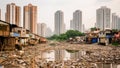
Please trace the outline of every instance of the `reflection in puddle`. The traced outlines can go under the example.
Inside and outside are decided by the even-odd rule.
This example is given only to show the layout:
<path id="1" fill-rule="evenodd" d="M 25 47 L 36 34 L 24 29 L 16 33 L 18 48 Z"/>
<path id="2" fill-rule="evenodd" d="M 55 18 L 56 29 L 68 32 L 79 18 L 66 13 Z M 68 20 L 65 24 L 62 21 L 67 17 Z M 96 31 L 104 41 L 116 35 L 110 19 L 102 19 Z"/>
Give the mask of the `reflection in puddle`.
<path id="1" fill-rule="evenodd" d="M 79 59 L 81 55 L 82 56 L 86 55 L 86 52 L 84 51 L 73 52 L 75 53 L 72 52 L 72 53 L 65 50 L 49 50 L 51 51 L 44 52 L 42 56 L 42 57 L 48 61 L 55 61 L 56 58 L 57 62 L 59 60 L 66 60 L 75 59 Z"/>
<path id="2" fill-rule="evenodd" d="M 86 61 L 86 57 L 88 60 L 89 56 L 88 57 L 89 53 L 88 55 L 89 52 L 85 51 L 74 51 L 60 50 L 51 50 L 46 52 L 45 51 L 42 55 L 42 58 L 46 59 L 48 61 L 62 61 L 63 64 L 63 60 L 66 61 L 72 61 L 73 62 L 74 60 L 74 64 L 78 64 L 79 62 L 79 66 L 81 64 L 82 66 L 82 63 Z M 119 64 L 107 63 L 98 63 L 92 62 L 92 66 L 94 66 L 94 68 L 120 68 L 120 65 Z M 91 54 L 94 55 L 94 53 Z"/>

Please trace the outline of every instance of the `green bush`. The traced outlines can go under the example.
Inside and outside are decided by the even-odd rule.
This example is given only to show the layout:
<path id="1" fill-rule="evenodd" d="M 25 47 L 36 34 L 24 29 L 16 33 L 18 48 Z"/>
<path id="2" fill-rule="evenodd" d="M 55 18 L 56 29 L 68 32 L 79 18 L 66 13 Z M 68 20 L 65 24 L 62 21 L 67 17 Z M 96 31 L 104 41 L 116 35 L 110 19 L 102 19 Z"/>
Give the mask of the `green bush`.
<path id="1" fill-rule="evenodd" d="M 116 46 L 120 45 L 118 42 L 113 42 L 112 45 Z"/>
<path id="2" fill-rule="evenodd" d="M 76 30 L 68 30 L 66 33 L 62 34 L 61 33 L 58 37 L 58 35 L 54 35 L 47 39 L 52 40 L 63 41 L 69 39 L 70 37 L 83 36 L 86 34 L 80 32 Z"/>

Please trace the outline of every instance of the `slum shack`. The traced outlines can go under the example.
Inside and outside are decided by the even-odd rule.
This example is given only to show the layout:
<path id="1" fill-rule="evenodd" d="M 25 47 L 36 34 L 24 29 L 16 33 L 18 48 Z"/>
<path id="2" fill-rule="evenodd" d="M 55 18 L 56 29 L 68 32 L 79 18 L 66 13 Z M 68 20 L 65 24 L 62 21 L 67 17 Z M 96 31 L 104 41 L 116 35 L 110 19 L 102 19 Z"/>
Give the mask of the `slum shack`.
<path id="1" fill-rule="evenodd" d="M 98 35 L 99 31 L 92 31 L 88 33 L 87 32 L 85 38 L 85 42 L 90 44 L 95 43 L 99 42 L 98 41 Z"/>
<path id="2" fill-rule="evenodd" d="M 12 32 L 15 33 L 20 34 L 18 36 L 20 45 L 23 46 L 24 46 L 28 45 L 29 33 L 29 31 L 21 27 L 16 27 L 12 29 Z"/>
<path id="3" fill-rule="evenodd" d="M 120 45 L 120 31 L 117 32 L 112 34 L 114 34 L 112 41 L 112 44 L 115 45 Z"/>
<path id="4" fill-rule="evenodd" d="M 10 33 L 10 29 L 8 28 L 10 28 L 9 24 L 4 22 L 0 20 L 0 50 L 3 50 L 5 47 L 6 41 L 9 41 L 7 39 Z"/>
<path id="5" fill-rule="evenodd" d="M 12 47 L 13 41 L 14 40 L 11 36 L 10 38 L 10 24 L 6 22 L 0 20 L 0 50 L 4 50 L 13 49 Z M 11 42 L 11 40 L 12 40 L 12 41 Z M 8 47 L 9 46 L 11 47 Z"/>
<path id="6" fill-rule="evenodd" d="M 99 39 L 98 44 L 107 45 L 111 43 L 112 41 L 113 36 L 112 31 L 113 30 L 106 30 L 104 31 L 100 31 L 99 34 Z"/>
<path id="7" fill-rule="evenodd" d="M 1 51 L 8 50 L 14 50 L 15 48 L 15 44 L 17 40 L 16 37 L 12 36 L 11 37 L 11 33 L 13 25 L 11 25 L 11 24 L 4 21 L 0 20 L 0 49 Z M 18 34 L 13 34 L 16 35 Z"/>
<path id="8" fill-rule="evenodd" d="M 35 38 L 36 34 L 30 32 L 29 36 L 30 34 L 30 38 L 28 40 L 28 45 L 36 45 L 38 41 L 36 37 Z"/>

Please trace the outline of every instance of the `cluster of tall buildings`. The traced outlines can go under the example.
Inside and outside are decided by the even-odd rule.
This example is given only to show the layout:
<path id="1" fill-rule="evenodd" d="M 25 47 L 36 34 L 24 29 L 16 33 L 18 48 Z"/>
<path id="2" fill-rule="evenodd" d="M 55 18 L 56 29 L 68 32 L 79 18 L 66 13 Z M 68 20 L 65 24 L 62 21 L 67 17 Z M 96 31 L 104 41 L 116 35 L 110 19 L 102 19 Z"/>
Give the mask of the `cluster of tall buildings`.
<path id="1" fill-rule="evenodd" d="M 112 24 L 111 28 L 113 29 L 117 29 L 120 30 L 120 18 L 117 14 L 116 16 L 116 13 L 112 13 L 112 23 L 111 26 Z"/>
<path id="2" fill-rule="evenodd" d="M 115 29 L 120 30 L 120 17 L 114 13 L 111 14 L 111 9 L 106 7 L 107 6 L 102 6 L 102 7 L 96 10 L 96 27 L 99 28 L 101 29 L 99 30 L 111 29 Z"/>
<path id="3" fill-rule="evenodd" d="M 5 17 L 5 21 L 10 23 L 11 24 L 17 24 L 15 25 L 20 26 L 20 20 L 21 22 L 20 18 L 21 14 L 20 15 L 21 11 L 21 8 L 18 6 L 14 4 L 16 3 L 10 3 L 12 4 L 7 4 L 6 8 Z"/>
<path id="4" fill-rule="evenodd" d="M 5 17 L 5 21 L 18 26 L 22 26 L 21 23 L 21 18 L 23 18 L 23 28 L 30 30 L 32 33 L 36 33 L 37 34 L 45 37 L 48 36 L 48 37 L 52 35 L 52 32 L 50 28 L 49 29 L 45 23 L 37 23 L 37 6 L 35 6 L 31 4 L 29 4 L 23 7 L 23 17 L 20 16 L 22 16 L 21 14 L 21 10 L 20 6 L 15 5 L 15 3 L 10 3 L 12 4 L 7 4 L 6 8 Z M 120 17 L 114 13 L 111 14 L 111 9 L 106 7 L 107 6 L 102 6 L 102 7 L 96 10 L 96 27 L 99 28 L 101 29 L 99 30 L 112 29 L 116 29 L 120 30 Z M 66 29 L 65 26 L 66 28 L 64 20 L 64 15 L 63 11 L 59 10 L 55 12 L 54 21 L 54 34 L 59 35 L 63 33 L 65 33 Z M 85 28 L 84 24 L 82 24 L 82 11 L 78 10 L 77 9 L 74 13 L 73 11 L 73 18 L 74 19 L 70 20 L 70 29 L 73 30 L 77 30 L 81 32 L 84 32 Z M 1 18 L 1 9 L 0 11 L 0 20 Z"/>
<path id="5" fill-rule="evenodd" d="M 70 29 L 73 30 L 77 30 L 81 32 L 84 32 L 84 28 L 85 28 L 83 24 L 82 23 L 82 11 L 78 10 L 76 10 L 73 14 L 73 20 L 70 21 Z M 59 35 L 65 32 L 66 31 L 65 28 L 64 17 L 64 13 L 60 10 L 59 10 L 57 11 L 56 11 L 55 16 L 54 20 L 55 18 L 55 24 L 54 22 L 55 26 L 55 34 L 58 35 Z"/>
<path id="6" fill-rule="evenodd" d="M 38 16 L 37 11 L 37 6 L 35 6 L 31 4 L 29 4 L 23 7 L 23 15 L 20 14 L 22 13 L 21 10 L 22 10 L 20 6 L 18 6 L 14 3 L 9 3 L 11 4 L 7 4 L 6 7 L 5 17 L 5 21 L 11 24 L 14 24 L 21 27 L 22 25 L 23 27 L 24 28 L 31 31 L 31 32 L 39 35 L 44 37 L 48 37 L 52 35 L 52 33 L 51 29 L 47 27 L 45 23 L 37 23 L 37 14 Z M 1 9 L 0 11 L 0 21 L 1 19 Z M 23 18 L 23 24 L 22 21 L 21 22 L 22 19 L 20 18 Z M 48 32 L 49 33 L 46 32 L 47 30 Z"/>
<path id="7" fill-rule="evenodd" d="M 24 12 L 23 17 L 23 28 L 30 30 L 32 33 L 37 33 L 36 29 L 37 31 L 36 25 L 37 27 L 37 6 L 33 6 L 32 4 L 29 4 L 26 6 L 24 6 L 23 14 Z M 21 10 L 20 6 L 15 5 L 15 3 L 10 3 L 12 4 L 7 4 L 6 8 L 5 17 L 5 21 L 11 24 L 14 24 L 18 26 L 21 26 L 21 17 L 22 19 L 21 14 Z"/>
<path id="8" fill-rule="evenodd" d="M 45 23 L 38 23 L 37 25 L 38 29 L 37 30 L 37 34 L 44 37 L 49 37 L 53 35 L 53 34 L 52 30 L 48 27 L 47 26 Z"/>
<path id="9" fill-rule="evenodd" d="M 65 60 L 66 57 L 66 59 L 77 60 L 83 56 L 85 56 L 87 54 L 86 51 L 84 51 L 82 50 L 71 53 L 69 53 L 67 54 L 65 50 L 61 50 L 57 49 L 59 50 L 55 50 L 55 56 L 54 54 L 55 60 L 56 61 L 60 61 Z M 68 58 L 69 55 L 70 58 Z"/>

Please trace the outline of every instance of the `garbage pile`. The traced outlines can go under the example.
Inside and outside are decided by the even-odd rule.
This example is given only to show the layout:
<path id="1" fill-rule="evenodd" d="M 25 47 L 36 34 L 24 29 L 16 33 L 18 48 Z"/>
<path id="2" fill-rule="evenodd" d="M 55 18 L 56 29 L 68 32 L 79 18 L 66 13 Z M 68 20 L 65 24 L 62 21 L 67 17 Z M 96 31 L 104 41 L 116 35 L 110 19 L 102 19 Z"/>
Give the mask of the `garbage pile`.
<path id="1" fill-rule="evenodd" d="M 80 59 L 74 60 L 69 60 L 60 62 L 54 61 L 49 61 L 49 62 L 44 58 L 42 58 L 43 55 L 41 54 L 47 50 L 52 49 L 52 47 L 54 47 L 55 50 L 55 48 L 55 47 L 48 44 L 44 44 L 42 45 L 30 46 L 26 47 L 22 50 L 8 51 L 1 51 L 0 54 L 0 67 L 3 68 L 52 68 L 56 67 L 59 68 L 59 67 L 66 68 L 71 68 L 71 67 L 75 68 L 73 67 L 82 68 L 80 67 L 85 68 L 97 68 L 96 65 L 98 63 L 102 63 L 100 64 L 105 63 L 105 64 L 107 63 L 112 64 L 110 63 L 115 64 L 120 64 L 120 49 L 119 47 L 109 46 L 100 46 L 96 45 L 92 46 L 92 45 L 89 46 L 85 45 L 81 46 L 73 44 L 68 44 L 70 45 L 64 44 L 65 45 L 64 49 L 67 49 L 69 46 L 69 48 L 73 48 L 74 45 L 75 48 L 73 49 L 79 50 L 77 49 L 86 51 L 86 53 L 83 57 L 82 55 L 78 58 Z M 59 48 L 59 49 L 64 48 L 61 45 L 59 45 L 56 47 L 56 49 Z M 62 43 L 58 43 L 60 44 Z"/>

